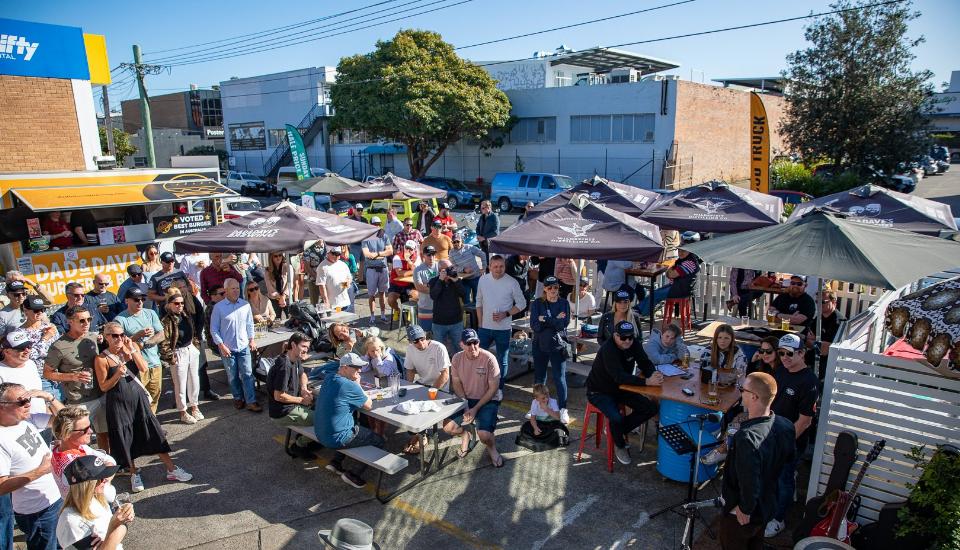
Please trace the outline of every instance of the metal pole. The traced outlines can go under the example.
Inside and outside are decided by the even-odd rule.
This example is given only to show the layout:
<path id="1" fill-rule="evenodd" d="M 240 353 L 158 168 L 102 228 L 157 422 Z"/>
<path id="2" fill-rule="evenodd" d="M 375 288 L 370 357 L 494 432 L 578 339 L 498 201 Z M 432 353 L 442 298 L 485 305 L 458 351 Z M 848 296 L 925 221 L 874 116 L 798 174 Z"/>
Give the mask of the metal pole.
<path id="1" fill-rule="evenodd" d="M 112 121 L 110 114 L 110 107 L 108 93 L 108 86 L 102 86 L 103 101 L 104 123 L 105 132 L 108 150 L 109 155 L 116 157 L 116 152 L 113 132 Z"/>
<path id="2" fill-rule="evenodd" d="M 144 134 L 144 138 L 147 167 L 152 168 L 156 168 L 156 164 L 149 102 L 144 80 L 144 73 L 141 50 L 139 45 L 133 45 L 133 52 L 136 75 L 140 96 L 141 112 Z"/>
<path id="3" fill-rule="evenodd" d="M 608 149 L 605 149 L 604 170 L 604 179 L 608 179 Z"/>

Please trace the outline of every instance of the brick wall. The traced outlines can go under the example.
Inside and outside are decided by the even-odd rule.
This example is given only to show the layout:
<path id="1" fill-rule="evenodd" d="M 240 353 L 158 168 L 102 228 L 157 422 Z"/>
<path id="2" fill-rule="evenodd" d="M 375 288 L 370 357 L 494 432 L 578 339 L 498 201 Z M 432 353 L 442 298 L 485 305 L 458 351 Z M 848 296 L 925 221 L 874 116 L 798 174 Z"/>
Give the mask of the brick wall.
<path id="1" fill-rule="evenodd" d="M 149 99 L 152 126 L 154 130 L 163 128 L 190 129 L 186 99 L 187 95 L 184 91 L 176 93 L 154 96 Z M 121 101 L 121 109 L 123 117 L 123 130 L 128 133 L 137 133 L 143 127 L 141 115 L 140 99 Z"/>
<path id="2" fill-rule="evenodd" d="M 0 75 L 0 172 L 18 172 L 64 170 L 84 170 L 85 165 L 71 80 Z"/>
<path id="3" fill-rule="evenodd" d="M 749 180 L 749 135 L 750 93 L 746 91 L 719 87 L 687 81 L 678 81 L 675 134 L 677 159 L 686 162 L 692 157 L 692 166 L 683 165 L 684 171 L 692 170 L 692 183 L 696 184 L 715 178 L 730 181 Z M 763 99 L 770 125 L 771 143 L 771 156 L 786 149 L 777 130 L 783 113 L 783 97 L 764 94 Z"/>

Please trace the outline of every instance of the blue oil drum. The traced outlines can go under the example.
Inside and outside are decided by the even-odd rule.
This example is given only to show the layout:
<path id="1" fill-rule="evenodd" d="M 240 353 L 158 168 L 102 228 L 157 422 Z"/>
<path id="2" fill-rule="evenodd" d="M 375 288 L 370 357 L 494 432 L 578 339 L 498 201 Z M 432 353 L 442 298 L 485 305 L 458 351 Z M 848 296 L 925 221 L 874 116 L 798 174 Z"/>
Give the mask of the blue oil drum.
<path id="1" fill-rule="evenodd" d="M 664 399 L 660 403 L 660 426 L 666 426 L 683 423 L 681 427 L 696 445 L 698 433 L 699 422 L 689 416 L 707 413 L 716 411 Z M 662 475 L 669 479 L 686 483 L 690 477 L 691 459 L 694 453 L 688 453 L 684 455 L 677 455 L 671 447 L 662 437 L 658 436 L 657 469 Z M 701 445 L 706 445 L 717 441 L 713 434 L 719 431 L 720 427 L 719 423 L 704 422 L 704 431 L 701 435 Z M 717 465 L 707 466 L 700 464 L 697 482 L 701 483 L 714 477 L 718 469 Z M 711 449 L 704 449 L 700 454 L 706 454 Z"/>

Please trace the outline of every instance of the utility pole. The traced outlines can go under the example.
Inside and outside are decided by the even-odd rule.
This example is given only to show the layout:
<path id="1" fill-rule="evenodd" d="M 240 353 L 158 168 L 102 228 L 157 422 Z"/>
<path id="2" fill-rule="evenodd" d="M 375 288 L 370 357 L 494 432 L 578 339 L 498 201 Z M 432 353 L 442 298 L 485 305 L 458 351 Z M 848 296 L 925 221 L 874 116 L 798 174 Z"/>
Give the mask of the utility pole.
<path id="1" fill-rule="evenodd" d="M 134 71 L 137 81 L 140 95 L 141 109 L 141 113 L 143 125 L 146 154 L 148 167 L 152 168 L 156 167 L 149 102 L 144 80 L 144 76 L 148 74 L 158 74 L 162 67 L 161 65 L 157 65 L 143 64 L 141 50 L 138 45 L 133 45 L 134 64 L 123 63 L 120 67 L 131 69 Z"/>
<path id="2" fill-rule="evenodd" d="M 108 93 L 108 86 L 102 86 L 103 102 L 103 111 L 105 116 L 104 121 L 105 132 L 107 141 L 109 155 L 116 157 L 116 153 L 113 133 L 112 120 L 110 113 L 110 107 Z"/>

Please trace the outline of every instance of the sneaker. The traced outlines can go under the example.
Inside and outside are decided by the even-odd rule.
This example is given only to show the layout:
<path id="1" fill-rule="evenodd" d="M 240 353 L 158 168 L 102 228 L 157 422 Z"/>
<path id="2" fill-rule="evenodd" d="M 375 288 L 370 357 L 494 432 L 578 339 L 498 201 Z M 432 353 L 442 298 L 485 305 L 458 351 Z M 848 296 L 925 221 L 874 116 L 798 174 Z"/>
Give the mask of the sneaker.
<path id="1" fill-rule="evenodd" d="M 387 324 L 388 320 L 386 315 L 382 313 L 380 316 L 380 321 Z"/>
<path id="2" fill-rule="evenodd" d="M 175 469 L 166 473 L 166 479 L 169 481 L 175 481 L 186 482 L 191 480 L 193 476 L 178 466 Z"/>
<path id="3" fill-rule="evenodd" d="M 627 448 L 615 447 L 615 455 L 617 459 L 621 464 L 626 465 L 630 465 L 632 461 L 629 450 Z"/>
<path id="4" fill-rule="evenodd" d="M 131 492 L 136 493 L 142 492 L 144 489 L 144 485 L 141 476 L 138 474 L 131 474 Z"/>
<path id="5" fill-rule="evenodd" d="M 374 315 L 370 315 L 369 318 L 369 325 L 373 325 L 376 323 L 376 319 Z"/>
<path id="6" fill-rule="evenodd" d="M 180 417 L 181 421 L 186 424 L 197 424 L 197 419 L 189 413 L 185 411 L 182 411 Z"/>
<path id="7" fill-rule="evenodd" d="M 701 456 L 700 461 L 703 465 L 714 465 L 723 462 L 727 456 L 727 452 L 720 446 L 714 448 L 706 454 Z"/>
<path id="8" fill-rule="evenodd" d="M 205 418 L 198 409 L 195 409 L 190 413 L 192 417 L 198 421 L 202 420 Z"/>
<path id="9" fill-rule="evenodd" d="M 326 465 L 326 469 L 338 475 L 342 474 L 345 470 L 342 469 L 335 464 L 334 463 L 330 463 Z"/>
<path id="10" fill-rule="evenodd" d="M 366 485 L 366 481 L 361 477 L 349 471 L 344 471 L 340 476 L 343 481 L 348 484 L 356 488 L 361 489 Z"/>
<path id="11" fill-rule="evenodd" d="M 771 538 L 776 536 L 783 531 L 785 527 L 785 523 L 775 519 L 771 519 L 767 524 L 764 531 L 764 538 Z"/>
<path id="12" fill-rule="evenodd" d="M 219 400 L 223 397 L 221 395 L 211 390 L 203 393 L 203 395 L 206 400 L 215 401 Z"/>
<path id="13" fill-rule="evenodd" d="M 568 411 L 565 407 L 560 410 L 560 422 L 565 425 L 567 425 L 570 423 L 570 419 Z"/>

